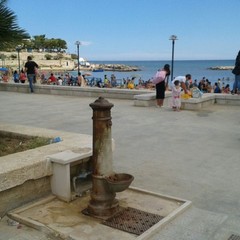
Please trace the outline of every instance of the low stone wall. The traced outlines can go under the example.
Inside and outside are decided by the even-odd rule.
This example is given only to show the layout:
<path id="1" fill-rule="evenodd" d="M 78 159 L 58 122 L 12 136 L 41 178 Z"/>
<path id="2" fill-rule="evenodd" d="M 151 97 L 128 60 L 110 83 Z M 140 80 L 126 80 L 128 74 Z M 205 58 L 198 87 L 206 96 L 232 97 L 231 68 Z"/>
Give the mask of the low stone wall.
<path id="1" fill-rule="evenodd" d="M 48 85 L 44 85 L 36 84 L 34 87 L 36 93 L 41 94 L 61 95 L 68 96 L 90 97 L 97 98 L 101 96 L 105 98 L 134 100 L 134 106 L 145 107 L 150 107 L 156 105 L 156 94 L 154 90 L 143 89 L 139 90 L 135 89 L 104 88 L 90 87 L 86 87 L 82 88 L 77 86 L 68 86 Z M 240 95 L 222 94 L 206 93 L 200 98 L 191 98 L 186 100 L 182 98 L 182 104 L 181 108 L 187 110 L 198 110 L 209 105 L 213 104 L 236 105 L 240 105 Z M 6 83 L 0 83 L 0 91 L 5 91 L 25 93 L 29 93 L 29 89 L 28 84 Z M 167 91 L 165 95 L 164 106 L 170 106 L 171 100 L 171 91 Z"/>
<path id="2" fill-rule="evenodd" d="M 0 183 L 1 181 L 0 190 L 0 218 L 6 212 L 23 204 L 51 192 L 50 179 L 53 173 L 52 167 L 52 163 L 48 160 L 47 156 L 60 152 L 68 150 L 78 153 L 83 153 L 92 149 L 92 136 L 88 135 L 71 133 L 46 129 L 32 128 L 25 126 L 15 125 L 0 123 L 0 131 L 4 131 L 33 136 L 40 136 L 50 138 L 61 137 L 62 141 L 60 142 L 33 149 L 26 151 L 8 155 L 0 158 Z"/>
<path id="3" fill-rule="evenodd" d="M 135 95 L 143 94 L 148 93 L 154 92 L 155 91 L 147 90 L 126 89 L 114 88 L 107 88 L 87 87 L 69 86 L 48 85 L 44 85 L 36 84 L 35 86 L 34 84 L 34 89 L 35 93 L 42 94 L 63 95 L 67 96 L 71 96 L 92 97 L 97 98 L 101 96 L 105 98 L 122 99 L 126 99 L 133 100 Z M 27 83 L 23 84 L 13 83 L 0 83 L 0 91 L 8 91 L 13 92 L 28 93 L 30 92 L 29 87 Z"/>
<path id="4" fill-rule="evenodd" d="M 236 105 L 240 106 L 240 95 L 223 94 L 215 94 L 215 102 L 216 104 L 229 105 Z"/>
<path id="5" fill-rule="evenodd" d="M 4 216 L 7 212 L 35 200 L 46 196 L 50 194 L 51 194 L 50 176 L 47 176 L 42 178 L 33 180 L 29 180 L 25 182 L 20 185 L 8 189 L 4 191 L 0 191 L 0 218 Z"/>

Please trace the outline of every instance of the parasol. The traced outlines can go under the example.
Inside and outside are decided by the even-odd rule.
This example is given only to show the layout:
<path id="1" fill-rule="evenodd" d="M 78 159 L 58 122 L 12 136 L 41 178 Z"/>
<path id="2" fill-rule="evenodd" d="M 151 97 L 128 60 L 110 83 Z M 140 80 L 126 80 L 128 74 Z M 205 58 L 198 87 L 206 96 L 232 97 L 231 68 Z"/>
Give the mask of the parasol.
<path id="1" fill-rule="evenodd" d="M 2 67 L 1 69 L 0 67 L 0 71 L 8 71 L 8 68 L 6 68 Z"/>

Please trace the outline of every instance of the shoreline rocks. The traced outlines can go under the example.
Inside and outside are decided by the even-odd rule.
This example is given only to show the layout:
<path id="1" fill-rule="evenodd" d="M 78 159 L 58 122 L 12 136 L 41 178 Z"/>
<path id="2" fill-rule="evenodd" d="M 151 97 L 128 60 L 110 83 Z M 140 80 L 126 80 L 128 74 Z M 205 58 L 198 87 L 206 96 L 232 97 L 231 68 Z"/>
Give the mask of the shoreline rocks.
<path id="1" fill-rule="evenodd" d="M 98 70 L 109 71 L 126 72 L 137 71 L 141 71 L 141 69 L 140 68 L 136 66 L 132 66 L 121 64 L 91 64 L 90 66 L 90 70 Z"/>
<path id="2" fill-rule="evenodd" d="M 231 70 L 235 67 L 233 66 L 216 66 L 214 67 L 210 67 L 206 69 L 215 70 Z"/>

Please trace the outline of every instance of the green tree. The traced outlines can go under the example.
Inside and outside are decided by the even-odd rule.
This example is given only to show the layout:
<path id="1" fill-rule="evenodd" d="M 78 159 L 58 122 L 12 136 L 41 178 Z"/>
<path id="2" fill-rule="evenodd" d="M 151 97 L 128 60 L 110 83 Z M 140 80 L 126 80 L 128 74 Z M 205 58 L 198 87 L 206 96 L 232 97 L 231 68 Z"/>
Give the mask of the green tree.
<path id="1" fill-rule="evenodd" d="M 33 36 L 33 39 L 31 39 L 32 44 L 33 42 L 34 49 L 42 50 L 46 50 L 48 52 L 60 52 L 67 48 L 67 46 L 66 41 L 58 38 L 58 39 L 53 38 L 49 39 L 44 36 L 46 35 L 36 35 L 38 36 Z"/>
<path id="2" fill-rule="evenodd" d="M 22 48 L 27 49 L 33 49 L 34 47 L 34 42 L 30 39 L 24 39 L 22 42 Z"/>
<path id="3" fill-rule="evenodd" d="M 42 49 L 42 51 L 45 47 L 45 44 L 46 40 L 45 35 L 35 35 L 37 36 L 33 36 L 34 48 L 39 50 Z"/>
<path id="4" fill-rule="evenodd" d="M 23 29 L 18 26 L 17 21 L 17 17 L 14 13 L 14 12 L 9 9 L 6 5 L 7 4 L 7 0 L 0 0 L 0 50 L 4 50 L 12 48 L 14 48 L 19 44 L 25 39 L 29 38 L 29 36 L 27 32 Z"/>
<path id="5" fill-rule="evenodd" d="M 58 52 L 60 52 L 64 49 L 67 49 L 67 45 L 66 41 L 58 38 L 57 40 L 56 38 L 56 48 Z"/>

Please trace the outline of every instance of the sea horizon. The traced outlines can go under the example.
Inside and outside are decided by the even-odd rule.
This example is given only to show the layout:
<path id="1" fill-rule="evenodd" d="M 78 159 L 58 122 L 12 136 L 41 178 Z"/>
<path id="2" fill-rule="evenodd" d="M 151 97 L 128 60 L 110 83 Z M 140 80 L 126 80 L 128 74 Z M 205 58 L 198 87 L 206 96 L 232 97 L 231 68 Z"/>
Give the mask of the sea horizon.
<path id="1" fill-rule="evenodd" d="M 93 62 L 133 62 L 150 61 L 172 61 L 171 59 L 169 60 L 170 59 L 163 60 L 165 59 L 159 60 L 146 60 L 148 59 L 144 60 L 145 59 L 139 60 L 122 60 L 118 59 L 120 60 L 88 60 L 86 61 Z M 235 61 L 235 59 L 183 59 L 181 60 L 177 59 L 179 60 L 174 60 L 174 62 L 177 61 Z"/>
<path id="2" fill-rule="evenodd" d="M 209 69 L 210 67 L 223 66 L 234 66 L 236 60 L 232 59 L 232 60 L 227 59 L 225 60 L 174 60 L 173 77 L 186 75 L 187 74 L 191 74 L 193 79 L 199 81 L 204 77 L 210 81 L 212 85 L 220 79 L 225 85 L 229 83 L 232 88 L 233 81 L 235 76 L 233 75 L 231 70 L 213 70 Z M 136 76 L 135 80 L 135 84 L 137 84 L 140 77 L 144 82 L 149 80 L 155 75 L 156 71 L 164 66 L 164 64 L 171 64 L 171 60 L 142 60 L 132 61 L 126 60 L 122 61 L 122 60 L 117 61 L 117 60 L 112 61 L 108 60 L 102 61 L 90 61 L 91 64 L 112 64 L 110 63 L 118 64 L 122 64 L 139 67 L 142 70 L 131 72 L 123 72 L 111 71 L 97 72 L 92 74 L 93 77 L 98 77 L 103 79 L 105 74 L 109 79 L 113 73 L 117 79 L 130 78 Z"/>

